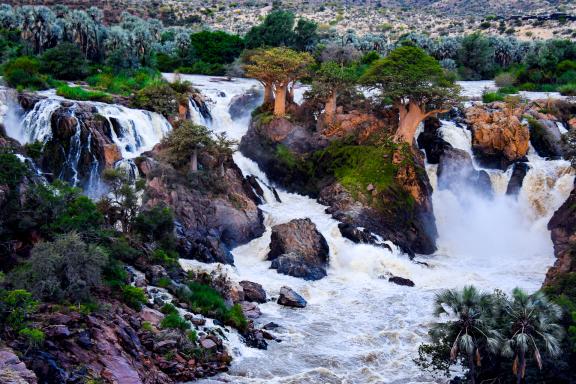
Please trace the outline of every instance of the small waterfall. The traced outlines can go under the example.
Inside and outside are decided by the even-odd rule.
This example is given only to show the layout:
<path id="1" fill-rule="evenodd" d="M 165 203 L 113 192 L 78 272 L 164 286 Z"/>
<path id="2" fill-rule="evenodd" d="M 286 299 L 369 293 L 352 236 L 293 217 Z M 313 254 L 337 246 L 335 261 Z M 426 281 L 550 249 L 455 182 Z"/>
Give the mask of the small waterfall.
<path id="1" fill-rule="evenodd" d="M 208 127 L 212 127 L 212 116 L 210 110 L 209 110 L 205 101 L 200 102 L 195 99 L 195 97 L 189 97 L 189 109 L 191 113 L 191 119 L 195 124 L 202 125 Z"/>

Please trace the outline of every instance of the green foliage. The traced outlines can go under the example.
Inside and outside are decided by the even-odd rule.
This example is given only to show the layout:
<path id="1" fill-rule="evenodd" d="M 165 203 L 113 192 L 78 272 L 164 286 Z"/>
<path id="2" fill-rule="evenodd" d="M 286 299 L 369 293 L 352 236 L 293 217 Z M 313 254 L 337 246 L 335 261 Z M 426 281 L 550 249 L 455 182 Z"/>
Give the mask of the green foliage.
<path id="1" fill-rule="evenodd" d="M 495 52 L 494 48 L 486 37 L 480 33 L 474 33 L 464 37 L 461 44 L 458 54 L 459 64 L 470 71 L 461 71 L 461 72 L 466 80 L 476 80 L 488 78 L 491 78 L 494 70 L 494 58 Z"/>
<path id="2" fill-rule="evenodd" d="M 173 265 L 177 264 L 179 256 L 178 253 L 172 250 L 157 249 L 152 252 L 152 260 L 157 263 L 167 266 Z M 159 281 L 158 285 L 161 286 Z"/>
<path id="3" fill-rule="evenodd" d="M 145 68 L 134 71 L 128 71 L 114 72 L 108 71 L 90 76 L 86 80 L 91 87 L 113 94 L 125 96 L 129 96 L 133 93 L 142 89 L 156 82 L 160 79 L 160 74 L 156 71 Z"/>
<path id="4" fill-rule="evenodd" d="M 151 323 L 146 321 L 142 323 L 142 330 L 148 332 L 152 332 L 153 328 Z"/>
<path id="5" fill-rule="evenodd" d="M 559 87 L 558 86 L 558 91 L 559 91 L 561 95 L 568 96 L 576 96 L 576 83 L 572 83 L 574 84 L 566 84 Z"/>
<path id="6" fill-rule="evenodd" d="M 211 64 L 226 64 L 231 63 L 238 57 L 239 57 L 244 47 L 244 43 L 241 37 L 237 35 L 232 35 L 222 31 L 204 31 L 192 34 L 190 37 L 191 44 L 199 60 Z"/>
<path id="7" fill-rule="evenodd" d="M 128 281 L 128 274 L 124 267 L 122 263 L 116 259 L 117 255 L 112 254 L 112 257 L 109 257 L 107 265 L 103 269 L 103 276 L 105 283 L 109 286 L 113 288 L 120 288 L 124 286 Z"/>
<path id="8" fill-rule="evenodd" d="M 171 162 L 174 166 L 179 167 L 189 163 L 194 152 L 204 148 L 212 146 L 214 143 L 209 129 L 203 126 L 197 125 L 189 121 L 179 121 L 169 135 L 163 139 L 162 143 L 167 149 L 167 160 Z"/>
<path id="9" fill-rule="evenodd" d="M 47 78 L 40 73 L 40 62 L 35 58 L 27 56 L 22 56 L 9 61 L 5 64 L 3 69 L 4 79 L 11 87 L 23 89 L 39 90 L 47 88 Z"/>
<path id="10" fill-rule="evenodd" d="M 504 101 L 505 95 L 499 92 L 486 92 L 482 94 L 482 99 L 484 103 L 489 103 L 497 101 Z"/>
<path id="11" fill-rule="evenodd" d="M 226 322 L 235 328 L 241 331 L 245 331 L 248 326 L 248 322 L 246 318 L 243 313 L 241 306 L 239 304 L 235 304 L 226 314 L 225 319 Z"/>
<path id="12" fill-rule="evenodd" d="M 62 43 L 44 52 L 40 59 L 40 68 L 42 72 L 46 74 L 62 80 L 79 80 L 84 78 L 88 73 L 88 63 L 79 47 L 77 45 L 70 43 Z M 83 99 L 75 99 L 78 100 L 85 100 Z"/>
<path id="13" fill-rule="evenodd" d="M 147 297 L 143 289 L 129 285 L 125 285 L 127 286 L 122 287 L 122 298 L 125 303 L 132 308 L 139 311 L 146 302 L 147 304 Z"/>
<path id="14" fill-rule="evenodd" d="M 160 310 L 163 314 L 170 314 L 174 313 L 178 314 L 178 310 L 177 309 L 174 305 L 170 303 L 165 303 Z"/>
<path id="15" fill-rule="evenodd" d="M 159 326 L 164 329 L 175 329 L 183 332 L 188 330 L 191 327 L 189 322 L 184 319 L 176 312 L 173 312 L 166 315 L 162 320 Z"/>
<path id="16" fill-rule="evenodd" d="M 45 334 L 41 330 L 33 328 L 24 328 L 19 331 L 19 335 L 25 339 L 28 346 L 27 349 L 36 349 L 40 347 L 44 342 L 45 338 Z"/>
<path id="17" fill-rule="evenodd" d="M 290 168 L 292 168 L 296 166 L 298 161 L 296 158 L 289 149 L 289 148 L 282 144 L 280 144 L 276 146 L 276 156 L 283 164 L 284 165 Z"/>
<path id="18" fill-rule="evenodd" d="M 169 288 L 172 283 L 171 279 L 170 279 L 166 277 L 160 277 L 157 282 L 157 286 L 161 287 L 162 288 Z"/>
<path id="19" fill-rule="evenodd" d="M 193 343 L 194 343 L 198 340 L 198 336 L 196 331 L 194 330 L 189 330 L 186 335 L 188 340 Z"/>
<path id="20" fill-rule="evenodd" d="M 175 116 L 178 112 L 178 95 L 174 89 L 168 83 L 159 81 L 150 84 L 137 92 L 133 101 L 135 107 L 152 111 L 159 113 L 166 117 Z"/>
<path id="21" fill-rule="evenodd" d="M 38 160 L 41 158 L 43 149 L 43 143 L 39 141 L 34 141 L 36 142 L 25 144 L 23 147 L 27 156 L 34 160 Z"/>
<path id="22" fill-rule="evenodd" d="M 107 103 L 113 103 L 113 98 L 111 95 L 101 91 L 93 91 L 87 90 L 79 86 L 60 85 L 56 90 L 57 95 L 71 100 L 88 101 L 95 101 Z"/>
<path id="23" fill-rule="evenodd" d="M 11 274 L 10 279 L 11 283 L 17 287 L 27 289 L 37 297 L 42 299 L 56 301 L 66 300 L 77 303 L 90 299 L 91 290 L 101 285 L 102 270 L 107 262 L 107 256 L 96 246 L 84 243 L 78 234 L 70 233 L 59 237 L 53 242 L 43 242 L 36 245 L 32 250 L 30 259 L 26 263 L 26 269 L 17 274 Z"/>
<path id="24" fill-rule="evenodd" d="M 149 242 L 156 242 L 154 241 L 166 242 L 173 239 L 174 223 L 174 219 L 172 211 L 167 207 L 157 206 L 153 208 L 139 213 L 134 220 L 133 226 L 133 230 L 142 237 L 144 241 Z"/>
<path id="25" fill-rule="evenodd" d="M 286 11 L 277 10 L 268 14 L 262 24 L 254 27 L 246 34 L 245 39 L 246 47 L 250 49 L 264 47 L 270 47 L 289 46 L 293 38 L 293 31 L 295 18 L 293 13 Z"/>
<path id="26" fill-rule="evenodd" d="M 27 173 L 27 168 L 17 156 L 13 154 L 0 152 L 0 185 L 6 185 L 13 190 L 16 186 L 20 183 L 22 179 Z"/>
<path id="27" fill-rule="evenodd" d="M 25 327 L 30 316 L 37 310 L 38 302 L 34 300 L 31 293 L 25 290 L 18 289 L 8 291 L 4 290 L 0 290 L 0 324 L 4 324 L 16 330 L 18 330 Z"/>

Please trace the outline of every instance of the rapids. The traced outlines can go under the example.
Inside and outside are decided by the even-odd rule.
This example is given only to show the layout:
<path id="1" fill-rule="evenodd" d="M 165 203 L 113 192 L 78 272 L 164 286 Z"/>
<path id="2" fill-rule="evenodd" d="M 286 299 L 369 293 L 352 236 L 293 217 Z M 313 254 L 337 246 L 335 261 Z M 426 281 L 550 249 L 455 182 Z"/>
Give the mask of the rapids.
<path id="1" fill-rule="evenodd" d="M 562 161 L 544 161 L 532 149 L 529 156 L 531 168 L 517 199 L 504 194 L 511 172 L 489 171 L 496 193 L 494 200 L 468 195 L 466 191 L 434 190 L 433 201 L 440 236 L 436 255 L 417 258 L 428 263 L 429 267 L 414 263 L 394 247 L 392 252 L 368 245 L 356 245 L 341 236 L 336 221 L 324 212 L 326 207 L 307 197 L 278 190 L 282 203 L 277 203 L 266 186 L 271 184 L 255 163 L 237 152 L 233 158 L 244 174 L 257 176 L 267 194 L 266 203 L 262 205 L 267 231 L 263 236 L 233 250 L 236 266 L 226 268 L 233 279 L 254 281 L 263 285 L 269 295 L 276 298 L 281 286 L 288 285 L 303 295 L 309 303 L 305 309 L 296 310 L 280 306 L 273 301 L 260 305 L 263 316 L 256 321 L 260 324 L 274 322 L 282 326 L 274 333 L 282 342 L 270 342 L 267 351 L 251 350 L 231 342 L 235 359 L 229 373 L 201 381 L 207 383 L 233 382 L 238 383 L 439 383 L 447 380 L 421 372 L 413 362 L 420 342 L 426 341 L 428 327 L 433 320 L 431 314 L 434 295 L 439 289 L 461 287 L 469 283 L 490 291 L 497 288 L 508 291 L 517 286 L 533 291 L 540 287 L 547 269 L 554 261 L 552 245 L 546 224 L 552 214 L 568 196 L 574 179 L 569 163 Z M 330 247 L 330 265 L 327 277 L 319 281 L 309 282 L 276 273 L 266 260 L 271 226 L 309 216 L 326 238 Z M 258 85 L 250 80 L 226 81 L 199 76 L 181 76 L 192 83 L 206 96 L 211 114 L 211 122 L 204 115 L 199 122 L 208 123 L 214 132 L 226 132 L 231 137 L 240 139 L 249 126 L 250 110 L 243 118 L 232 120 L 227 110 L 233 98 Z M 441 135 L 455 147 L 470 151 L 470 133 L 451 122 L 442 122 Z M 410 278 L 417 284 L 415 288 L 395 286 L 384 278 L 390 274 Z M 184 268 L 212 268 L 198 263 L 182 260 Z M 474 94 L 487 84 L 472 84 L 467 93 Z M 428 165 L 427 170 L 434 186 L 436 166 Z"/>

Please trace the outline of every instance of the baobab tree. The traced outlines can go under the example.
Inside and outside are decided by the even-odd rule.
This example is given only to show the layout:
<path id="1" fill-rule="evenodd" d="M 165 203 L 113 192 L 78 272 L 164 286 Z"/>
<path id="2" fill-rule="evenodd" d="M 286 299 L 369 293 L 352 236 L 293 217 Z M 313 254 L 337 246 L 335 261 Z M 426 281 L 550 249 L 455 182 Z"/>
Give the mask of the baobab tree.
<path id="1" fill-rule="evenodd" d="M 258 50 L 249 57 L 249 63 L 243 66 L 247 76 L 258 80 L 265 86 L 265 98 L 264 103 L 270 102 L 271 90 L 273 86 L 274 92 L 274 115 L 280 117 L 285 115 L 286 109 L 286 101 L 287 91 L 290 85 L 307 74 L 308 68 L 313 62 L 312 56 L 306 52 L 297 52 L 291 49 L 283 47 L 279 47 L 265 50 Z"/>
<path id="2" fill-rule="evenodd" d="M 386 58 L 375 61 L 361 78 L 361 83 L 378 90 L 380 98 L 392 100 L 393 104 L 399 111 L 399 126 L 394 138 L 398 142 L 405 142 L 412 144 L 416 130 L 419 124 L 429 117 L 446 112 L 459 101 L 459 87 L 447 76 L 437 60 L 425 53 L 422 49 L 411 46 L 405 46 L 394 49 Z"/>

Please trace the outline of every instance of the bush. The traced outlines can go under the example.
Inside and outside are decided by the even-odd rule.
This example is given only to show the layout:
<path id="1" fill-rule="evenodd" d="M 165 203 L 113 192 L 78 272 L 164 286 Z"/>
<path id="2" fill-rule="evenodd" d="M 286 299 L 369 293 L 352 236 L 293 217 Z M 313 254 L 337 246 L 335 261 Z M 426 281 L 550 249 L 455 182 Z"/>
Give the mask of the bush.
<path id="1" fill-rule="evenodd" d="M 14 188 L 22 179 L 27 173 L 27 169 L 26 165 L 22 163 L 16 155 L 8 153 L 0 153 L 0 185 L 8 185 L 9 188 Z"/>
<path id="2" fill-rule="evenodd" d="M 0 324 L 4 324 L 17 330 L 18 330 L 25 326 L 29 316 L 37 310 L 38 302 L 34 300 L 31 293 L 25 290 L 14 290 L 8 291 L 0 290 Z"/>
<path id="3" fill-rule="evenodd" d="M 516 81 L 516 77 L 513 74 L 506 72 L 500 74 L 495 77 L 495 82 L 498 87 L 506 87 L 514 85 Z"/>
<path id="4" fill-rule="evenodd" d="M 178 330 L 183 331 L 190 329 L 190 324 L 177 313 L 170 313 L 164 317 L 160 323 L 160 327 L 164 329 L 174 329 Z"/>
<path id="5" fill-rule="evenodd" d="M 19 88 L 28 88 L 34 90 L 44 89 L 47 88 L 47 78 L 40 74 L 40 62 L 35 58 L 27 56 L 22 56 L 10 61 L 5 64 L 3 72 L 4 72 L 4 79 L 10 87 Z"/>
<path id="6" fill-rule="evenodd" d="M 35 349 L 41 346 L 44 342 L 45 338 L 45 334 L 41 330 L 32 328 L 24 328 L 19 331 L 20 336 L 26 339 L 27 345 L 27 349 Z"/>
<path id="7" fill-rule="evenodd" d="M 135 92 L 159 80 L 161 76 L 159 72 L 149 69 L 143 68 L 136 71 L 124 71 L 119 73 L 108 71 L 91 76 L 86 80 L 91 87 L 113 94 L 125 96 L 130 96 Z"/>
<path id="8" fill-rule="evenodd" d="M 227 313 L 226 318 L 226 322 L 237 329 L 242 331 L 246 330 L 248 326 L 248 322 L 244 314 L 240 305 L 236 303 Z"/>
<path id="9" fill-rule="evenodd" d="M 40 60 L 40 67 L 42 72 L 63 80 L 76 80 L 83 79 L 88 73 L 88 63 L 79 47 L 77 45 L 70 43 L 60 43 L 55 47 L 47 50 L 42 56 Z"/>
<path id="10" fill-rule="evenodd" d="M 160 310 L 163 314 L 170 314 L 174 313 L 178 314 L 178 310 L 177 309 L 174 305 L 170 303 L 165 303 Z"/>
<path id="11" fill-rule="evenodd" d="M 29 289 L 36 297 L 48 300 L 61 301 L 65 300 L 77 303 L 88 300 L 92 289 L 101 285 L 102 271 L 107 262 L 107 257 L 97 246 L 85 244 L 75 232 L 58 237 L 54 242 L 43 242 L 36 245 L 32 250 L 30 259 L 26 264 L 26 269 L 19 274 L 12 276 L 11 281 L 15 286 Z"/>
<path id="12" fill-rule="evenodd" d="M 132 308 L 139 311 L 142 307 L 148 300 L 146 295 L 143 289 L 129 285 L 125 285 L 127 286 L 122 287 L 122 298 L 125 303 Z"/>
<path id="13" fill-rule="evenodd" d="M 65 98 L 73 100 L 86 101 L 95 101 L 107 103 L 113 103 L 113 98 L 111 95 L 101 91 L 94 91 L 86 90 L 78 86 L 63 85 L 57 88 L 57 95 Z"/>
<path id="14" fill-rule="evenodd" d="M 152 111 L 159 113 L 166 117 L 175 116 L 178 112 L 178 95 L 174 89 L 167 82 L 157 82 L 147 86 L 139 91 L 137 93 L 134 98 L 133 103 L 135 107 Z"/>
<path id="15" fill-rule="evenodd" d="M 144 241 L 149 242 L 161 241 L 162 242 L 170 242 L 173 240 L 174 230 L 174 218 L 171 210 L 167 207 L 157 206 L 149 210 L 139 213 L 136 217 L 133 224 L 133 230 L 142 237 Z"/>
<path id="16" fill-rule="evenodd" d="M 502 94 L 498 92 L 487 92 L 482 95 L 482 101 L 485 103 L 489 103 L 497 101 L 504 101 L 505 95 Z"/>
<path id="17" fill-rule="evenodd" d="M 558 87 L 558 91 L 562 94 L 560 95 L 569 96 L 576 96 L 576 83 L 571 83 L 573 84 L 568 84 Z"/>

